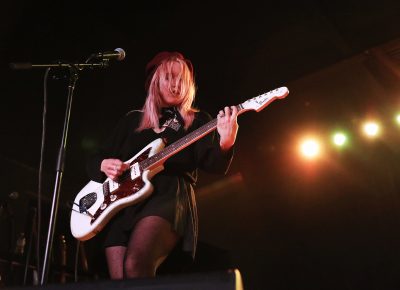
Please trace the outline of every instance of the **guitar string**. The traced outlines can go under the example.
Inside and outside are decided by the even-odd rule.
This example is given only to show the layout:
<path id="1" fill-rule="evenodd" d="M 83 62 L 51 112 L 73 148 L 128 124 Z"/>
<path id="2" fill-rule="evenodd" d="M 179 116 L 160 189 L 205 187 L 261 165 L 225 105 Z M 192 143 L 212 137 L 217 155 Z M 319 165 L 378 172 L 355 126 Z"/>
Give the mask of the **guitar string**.
<path id="1" fill-rule="evenodd" d="M 139 162 L 139 167 L 142 171 L 151 166 L 153 162 L 152 160 L 157 158 L 157 157 L 170 150 L 175 151 L 174 146 L 181 147 L 187 143 L 188 138 L 192 139 L 195 138 L 197 133 L 203 134 L 203 131 L 207 131 L 212 128 L 207 128 L 211 123 L 214 128 L 216 125 L 217 119 L 214 119 L 189 134 L 168 146 L 163 150 L 148 158 L 144 160 Z M 127 171 L 123 173 L 121 178 L 117 179 L 122 183 L 126 181 L 129 178 L 132 166 Z M 274 91 L 278 90 L 277 88 L 276 90 L 272 90 L 266 93 L 251 99 L 253 100 L 267 95 Z M 236 106 L 239 114 L 244 108 L 243 105 L 240 104 Z M 110 181 L 106 181 L 105 183 L 109 184 Z M 147 163 L 151 163 L 148 166 Z M 145 167 L 142 165 L 146 164 Z M 181 145 L 180 143 L 185 143 Z M 182 142 L 185 140 L 186 142 Z"/>
<path id="2" fill-rule="evenodd" d="M 146 159 L 139 162 L 139 168 L 141 171 L 145 170 L 155 163 L 159 157 L 163 158 L 168 157 L 172 152 L 176 151 L 175 147 L 180 148 L 186 145 L 190 140 L 190 144 L 186 146 L 188 146 L 198 140 L 192 141 L 201 135 L 205 136 L 212 131 L 216 129 L 217 119 L 214 119 L 182 138 L 173 143 L 165 148 L 161 151 Z M 130 177 L 133 165 L 129 167 L 129 170 L 125 171 L 118 180 L 120 184 L 124 182 Z M 244 108 L 243 105 L 240 104 L 236 106 L 239 114 Z M 93 218 L 94 217 L 84 206 L 84 212 Z M 262 96 L 266 96 L 273 91 L 271 91 L 254 98 L 253 100 Z M 109 181 L 107 181 L 107 187 L 109 188 Z M 79 205 L 74 202 L 74 204 L 78 206 L 81 209 Z M 105 184 L 103 183 L 103 189 Z M 73 211 L 77 211 L 75 210 L 72 208 Z"/>
<path id="3" fill-rule="evenodd" d="M 188 143 L 192 143 L 191 141 L 201 135 L 207 132 L 207 131 L 211 131 L 215 129 L 217 124 L 217 118 L 215 118 L 194 131 L 176 141 L 165 148 L 163 150 L 144 160 L 139 162 L 139 167 L 141 171 L 145 170 L 156 162 L 160 159 L 167 157 L 171 153 L 182 147 Z M 131 170 L 133 165 L 129 167 L 129 169 L 124 172 L 118 180 L 117 183 L 123 183 L 129 179 Z M 236 106 L 239 113 L 244 107 L 240 104 Z M 107 181 L 108 184 L 111 181 Z"/>
<path id="4" fill-rule="evenodd" d="M 144 160 L 139 162 L 139 167 L 142 171 L 149 167 L 159 160 L 164 158 L 170 154 L 171 152 L 175 151 L 183 146 L 190 141 L 207 131 L 214 127 L 217 119 L 214 119 L 201 127 L 182 138 L 171 144 L 161 151 Z M 133 166 L 132 164 L 129 169 L 123 173 L 117 182 L 122 183 L 126 181 L 130 177 L 130 173 Z"/>
<path id="5" fill-rule="evenodd" d="M 193 143 L 192 141 L 202 135 L 207 134 L 216 128 L 217 122 L 217 118 L 215 118 L 194 131 L 176 141 L 165 148 L 161 151 L 146 159 L 139 162 L 139 168 L 142 172 L 161 159 L 163 159 L 178 149 L 182 148 L 184 146 L 188 143 Z M 129 169 L 122 173 L 122 174 L 115 183 L 119 184 L 123 183 L 131 178 L 131 172 L 134 164 L 129 167 Z M 105 182 L 107 188 L 110 188 L 110 183 L 115 181 L 110 180 Z M 239 112 L 243 109 L 242 104 L 236 106 Z M 104 190 L 102 190 L 104 197 L 109 194 L 104 194 Z M 114 191 L 112 191 L 107 193 L 111 193 Z"/>

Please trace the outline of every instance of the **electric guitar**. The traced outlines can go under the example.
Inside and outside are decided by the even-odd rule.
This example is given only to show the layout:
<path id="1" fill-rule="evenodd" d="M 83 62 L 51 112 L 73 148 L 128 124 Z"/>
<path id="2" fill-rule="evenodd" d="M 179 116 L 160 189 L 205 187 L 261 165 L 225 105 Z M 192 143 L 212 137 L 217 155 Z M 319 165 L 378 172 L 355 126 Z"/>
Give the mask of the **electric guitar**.
<path id="1" fill-rule="evenodd" d="M 102 230 L 102 229 L 118 211 L 128 206 L 139 202 L 149 197 L 153 191 L 153 187 L 150 181 L 152 177 L 164 169 L 163 164 L 167 159 L 185 148 L 217 128 L 217 119 L 214 119 L 180 139 L 166 147 L 161 138 L 155 140 L 147 145 L 138 153 L 130 159 L 125 162 L 130 167 L 115 181 L 109 178 L 102 183 L 91 181 L 78 193 L 74 201 L 71 213 L 70 224 L 72 235 L 77 239 L 83 241 L 90 239 Z M 290 93 L 286 87 L 280 87 L 248 100 L 243 103 L 236 106 L 239 114 L 252 110 L 259 112 L 276 99 L 284 98 Z"/>

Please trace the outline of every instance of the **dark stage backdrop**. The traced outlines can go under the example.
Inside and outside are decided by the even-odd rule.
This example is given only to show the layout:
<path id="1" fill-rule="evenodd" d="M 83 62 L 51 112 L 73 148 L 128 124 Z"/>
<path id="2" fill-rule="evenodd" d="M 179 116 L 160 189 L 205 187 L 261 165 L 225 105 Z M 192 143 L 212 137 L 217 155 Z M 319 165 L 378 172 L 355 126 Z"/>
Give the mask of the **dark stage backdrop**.
<path id="1" fill-rule="evenodd" d="M 239 117 L 240 127 L 232 166 L 227 176 L 223 177 L 201 173 L 198 186 L 200 225 L 200 247 L 195 263 L 175 252 L 160 270 L 160 274 L 218 270 L 237 267 L 242 273 L 246 289 L 397 289 L 400 266 L 399 201 L 399 130 L 391 121 L 399 104 L 400 4 L 396 1 L 219 1 L 139 1 L 102 4 L 92 1 L 20 1 L 4 2 L 0 13 L 0 93 L 1 97 L 0 156 L 0 241 L 1 275 L 7 285 L 21 283 L 21 272 L 10 273 L 9 260 L 25 261 L 14 253 L 18 235 L 22 232 L 29 236 L 36 202 L 43 101 L 43 70 L 14 71 L 9 68 L 9 62 L 47 63 L 59 61 L 82 62 L 92 53 L 122 48 L 128 53 L 126 59 L 102 70 L 85 70 L 80 73 L 73 100 L 65 170 L 60 199 L 60 211 L 54 248 L 60 254 L 59 236 L 64 234 L 69 249 L 67 273 L 71 273 L 76 244 L 68 231 L 69 202 L 87 182 L 85 163 L 87 156 L 98 148 L 124 113 L 142 107 L 144 100 L 144 66 L 160 50 L 179 50 L 193 62 L 198 86 L 196 106 L 214 115 L 226 105 L 233 105 L 280 86 L 288 86 L 291 94 L 284 100 L 276 101 L 260 113 L 249 112 Z M 44 162 L 43 235 L 47 228 L 49 203 L 53 191 L 55 163 L 61 136 L 67 93 L 67 71 L 59 70 L 49 78 L 47 132 Z M 298 137 L 304 132 L 321 132 L 325 139 L 335 128 L 345 128 L 350 133 L 351 145 L 345 152 L 328 149 L 324 159 L 312 165 L 299 160 L 296 149 Z M 84 244 L 89 270 L 80 264 L 80 279 L 90 280 L 106 276 L 100 236 Z M 378 117 L 385 126 L 385 137 L 375 142 L 368 142 L 360 136 L 358 129 L 366 116 Z M 53 261 L 56 281 L 60 272 L 56 256 Z"/>

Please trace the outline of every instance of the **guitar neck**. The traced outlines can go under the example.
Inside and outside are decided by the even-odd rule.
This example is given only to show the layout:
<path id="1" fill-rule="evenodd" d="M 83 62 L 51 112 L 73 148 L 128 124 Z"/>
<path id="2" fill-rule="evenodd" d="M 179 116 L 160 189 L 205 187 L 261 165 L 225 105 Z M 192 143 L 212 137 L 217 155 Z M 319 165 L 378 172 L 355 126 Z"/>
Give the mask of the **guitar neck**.
<path id="1" fill-rule="evenodd" d="M 166 147 L 161 151 L 148 158 L 140 163 L 141 168 L 144 170 L 157 167 L 163 163 L 169 158 L 206 135 L 213 131 L 217 128 L 217 119 L 213 119 L 204 125 L 195 130 Z M 240 113 L 243 109 L 242 105 L 235 106 L 238 110 Z"/>
<path id="2" fill-rule="evenodd" d="M 164 163 L 166 159 L 177 153 L 217 128 L 217 119 L 214 119 L 192 132 L 168 146 L 161 151 L 146 159 L 140 162 L 140 167 L 144 170 L 154 168 Z M 250 110 L 254 110 L 258 112 L 270 104 L 273 100 L 285 98 L 289 92 L 286 87 L 282 87 L 275 89 L 248 100 L 245 102 L 236 106 L 238 111 L 238 115 L 245 112 Z"/>

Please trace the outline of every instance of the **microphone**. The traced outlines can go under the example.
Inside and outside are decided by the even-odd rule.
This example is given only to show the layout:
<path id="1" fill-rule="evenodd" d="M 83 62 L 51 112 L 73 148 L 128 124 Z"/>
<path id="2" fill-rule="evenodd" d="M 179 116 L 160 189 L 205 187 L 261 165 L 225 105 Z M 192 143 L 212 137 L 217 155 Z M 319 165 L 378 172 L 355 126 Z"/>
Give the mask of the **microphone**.
<path id="1" fill-rule="evenodd" d="M 116 48 L 114 51 L 102 52 L 94 54 L 95 59 L 96 58 L 105 59 L 109 60 L 114 59 L 118 61 L 123 61 L 126 55 L 125 51 L 121 48 Z"/>

